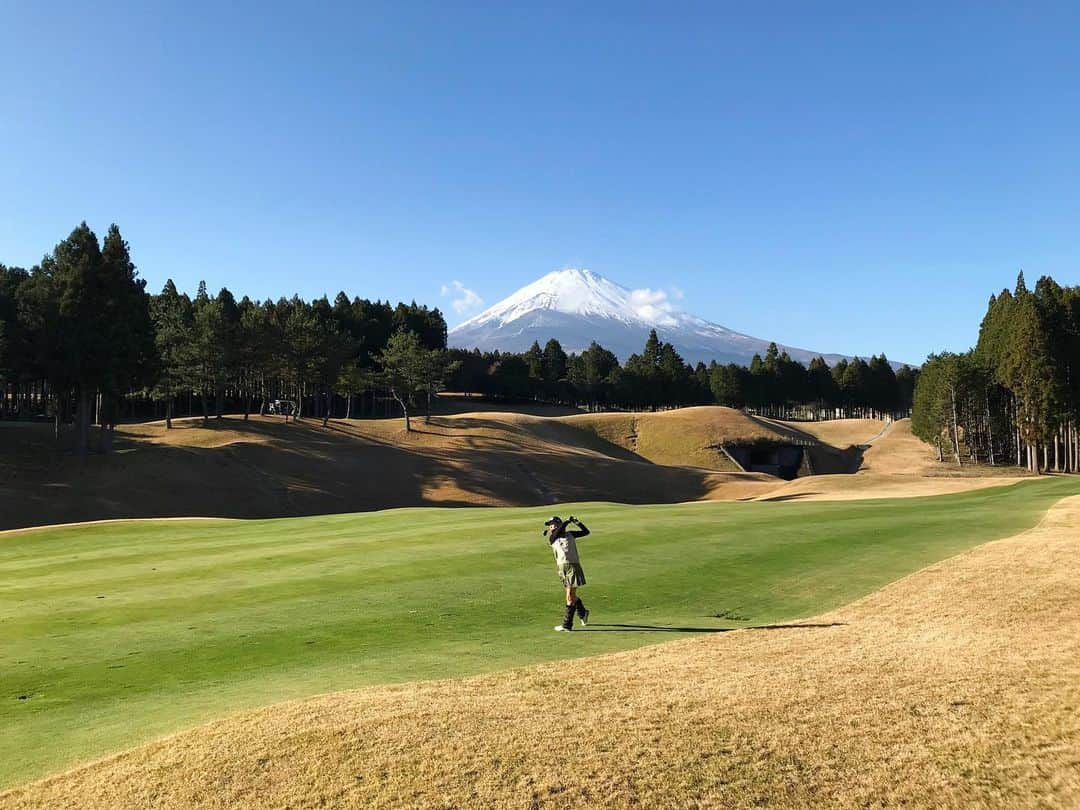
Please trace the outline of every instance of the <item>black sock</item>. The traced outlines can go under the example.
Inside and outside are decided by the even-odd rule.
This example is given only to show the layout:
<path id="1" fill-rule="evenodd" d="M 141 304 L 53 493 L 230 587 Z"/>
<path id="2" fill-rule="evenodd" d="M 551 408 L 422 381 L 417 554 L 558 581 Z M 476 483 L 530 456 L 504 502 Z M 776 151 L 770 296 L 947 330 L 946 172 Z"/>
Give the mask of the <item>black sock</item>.
<path id="1" fill-rule="evenodd" d="M 576 603 L 576 610 L 579 617 L 584 617 L 587 611 L 582 600 L 578 596 Z"/>
<path id="2" fill-rule="evenodd" d="M 575 605 L 566 605 L 564 613 L 563 626 L 568 628 L 572 627 L 575 610 Z"/>

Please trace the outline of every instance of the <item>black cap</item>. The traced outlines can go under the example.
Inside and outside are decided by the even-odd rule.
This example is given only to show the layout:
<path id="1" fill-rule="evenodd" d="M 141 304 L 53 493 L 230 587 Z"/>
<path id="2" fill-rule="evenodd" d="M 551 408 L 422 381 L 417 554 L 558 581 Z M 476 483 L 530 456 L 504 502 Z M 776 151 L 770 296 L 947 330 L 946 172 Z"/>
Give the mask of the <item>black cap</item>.
<path id="1" fill-rule="evenodd" d="M 554 516 L 545 521 L 544 525 L 547 526 L 552 525 L 557 523 L 561 525 L 564 521 L 558 516 Z"/>

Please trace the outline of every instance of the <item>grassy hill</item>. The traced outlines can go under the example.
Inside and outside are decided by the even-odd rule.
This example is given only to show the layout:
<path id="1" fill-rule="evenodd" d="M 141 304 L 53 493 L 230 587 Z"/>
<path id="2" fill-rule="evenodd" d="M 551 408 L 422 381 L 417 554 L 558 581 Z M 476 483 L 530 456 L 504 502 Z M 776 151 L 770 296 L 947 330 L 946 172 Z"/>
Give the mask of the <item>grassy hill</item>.
<path id="1" fill-rule="evenodd" d="M 843 605 L 895 579 L 976 544 L 1013 534 L 1034 524 L 1052 502 L 1079 489 L 1073 478 L 1051 478 L 1005 488 L 932 498 L 834 503 L 716 503 L 644 506 L 593 503 L 559 507 L 586 518 L 595 535 L 582 542 L 590 583 L 583 594 L 594 614 L 594 626 L 565 638 L 550 631 L 560 613 L 560 591 L 539 525 L 548 508 L 481 510 L 410 509 L 286 520 L 137 522 L 16 532 L 0 537 L 0 680 L 6 687 L 0 706 L 0 784 L 10 785 L 247 707 L 362 685 L 475 674 L 533 663 L 633 648 L 685 634 L 786 622 Z"/>
<path id="2" fill-rule="evenodd" d="M 776 429 L 735 409 L 715 406 L 702 406 L 652 413 L 604 413 L 569 416 L 559 421 L 593 433 L 610 443 L 622 447 L 655 464 L 672 465 L 687 465 L 716 470 L 735 471 L 739 469 L 718 449 L 721 444 L 780 439 L 781 435 Z"/>
<path id="3" fill-rule="evenodd" d="M 486 410 L 438 415 L 406 434 L 402 420 L 332 420 L 325 429 L 317 419 L 286 424 L 279 418 L 225 418 L 204 428 L 200 419 L 177 420 L 172 431 L 159 422 L 118 427 L 114 454 L 81 459 L 54 441 L 49 425 L 0 422 L 0 529 L 115 518 L 199 516 L 261 518 L 340 513 L 410 506 L 522 506 L 574 501 L 603 500 L 637 504 L 788 496 L 837 491 L 857 498 L 872 495 L 867 481 L 830 484 L 819 476 L 786 484 L 768 475 L 738 472 L 718 445 L 797 437 L 824 442 L 812 450 L 819 473 L 848 472 L 862 455 L 862 472 L 909 476 L 906 483 L 882 494 L 930 494 L 983 486 L 983 481 L 924 486 L 910 484 L 915 477 L 982 478 L 992 471 L 985 467 L 956 470 L 933 461 L 928 448 L 912 436 L 905 419 L 863 453 L 846 445 L 868 441 L 881 431 L 882 423 L 871 420 L 787 424 L 751 418 L 733 409 L 712 406 L 645 414 L 581 414 L 552 409 L 510 413 Z"/>
<path id="4" fill-rule="evenodd" d="M 729 440 L 764 430 L 731 408 L 704 408 L 650 415 L 554 416 L 484 411 L 434 416 L 429 424 L 417 419 L 415 432 L 405 433 L 403 420 L 334 420 L 325 429 L 317 419 L 286 424 L 279 418 L 226 418 L 203 428 L 200 419 L 178 420 L 170 432 L 161 423 L 125 425 L 117 429 L 115 454 L 81 459 L 54 443 L 50 425 L 0 423 L 0 473 L 7 484 L 0 492 L 0 529 L 111 518 L 176 516 L 273 517 L 338 513 L 421 505 L 538 505 L 560 501 L 609 500 L 630 503 L 677 502 L 702 499 L 751 497 L 777 483 L 766 475 L 739 473 L 716 450 L 705 449 L 725 430 Z M 641 425 L 640 447 L 622 440 L 615 425 L 625 420 Z"/>

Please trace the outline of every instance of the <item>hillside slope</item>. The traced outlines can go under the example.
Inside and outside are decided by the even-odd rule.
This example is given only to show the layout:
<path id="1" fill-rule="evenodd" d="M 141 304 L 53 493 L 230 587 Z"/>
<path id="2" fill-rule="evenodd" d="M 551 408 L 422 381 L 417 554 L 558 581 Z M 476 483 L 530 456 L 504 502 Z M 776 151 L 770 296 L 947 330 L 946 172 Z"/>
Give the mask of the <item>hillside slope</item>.
<path id="1" fill-rule="evenodd" d="M 49 425 L 0 422 L 0 529 L 115 518 L 200 516 L 254 518 L 313 515 L 424 505 L 496 506 L 549 504 L 590 500 L 643 503 L 802 497 L 856 498 L 938 494 L 1009 483 L 1021 474 L 1015 468 L 957 467 L 936 463 L 929 448 L 911 435 L 909 421 L 901 420 L 882 436 L 880 422 L 861 420 L 814 423 L 783 423 L 749 417 L 728 407 L 706 406 L 654 413 L 570 413 L 549 409 L 509 413 L 490 410 L 439 415 L 406 434 L 402 420 L 332 420 L 325 429 L 317 419 L 285 424 L 277 417 L 227 417 L 202 428 L 200 419 L 177 420 L 171 432 L 160 423 L 125 425 L 117 429 L 115 454 L 81 459 L 55 445 Z M 791 439 L 822 442 L 810 449 L 816 475 L 785 482 L 766 475 L 740 472 L 719 449 L 720 444 Z M 843 443 L 874 441 L 865 452 Z"/>
<path id="2" fill-rule="evenodd" d="M 839 444 L 848 440 L 866 447 L 860 450 L 854 446 L 843 452 L 855 465 L 854 474 L 820 474 L 783 483 L 770 492 L 755 496 L 762 500 L 842 500 L 872 497 L 911 497 L 967 491 L 1012 484 L 1031 477 L 1025 471 L 1011 466 L 966 465 L 962 467 L 938 462 L 932 449 L 912 434 L 910 419 L 902 419 L 883 429 L 883 423 L 873 420 L 850 420 L 814 423 L 783 423 L 791 430 Z M 837 457 L 838 448 L 824 445 L 817 458 Z M 829 471 L 822 465 L 821 472 Z"/>
<path id="3" fill-rule="evenodd" d="M 2 795 L 1 807 L 179 807 L 612 806 L 1074 806 L 1080 789 L 1075 753 L 1080 745 L 1080 501 L 1076 495 L 1058 503 L 1036 528 L 1009 539 L 988 544 L 904 578 L 851 605 L 807 621 L 722 633 L 575 662 L 548 664 L 472 678 L 359 690 L 276 706 L 216 722 Z M 574 717 L 574 743 L 565 743 L 565 717 Z"/>
<path id="4" fill-rule="evenodd" d="M 563 417 L 560 421 L 595 434 L 606 441 L 624 448 L 655 464 L 696 466 L 713 470 L 737 471 L 738 467 L 719 449 L 719 445 L 739 442 L 774 441 L 782 439 L 782 434 L 735 409 L 716 406 L 700 406 L 660 412 L 587 414 Z"/>
<path id="5" fill-rule="evenodd" d="M 333 420 L 325 429 L 317 419 L 287 424 L 276 418 L 226 418 L 203 429 L 199 419 L 178 420 L 170 432 L 160 423 L 122 426 L 117 430 L 115 454 L 80 459 L 55 447 L 49 425 L 0 423 L 0 472 L 6 485 L 0 492 L 0 529 L 110 518 L 179 516 L 276 517 L 348 512 L 421 505 L 537 505 L 567 501 L 607 500 L 631 503 L 651 503 L 754 496 L 776 485 L 775 478 L 735 471 L 715 450 L 706 458 L 703 448 L 715 438 L 718 424 L 729 421 L 734 434 L 749 427 L 738 412 L 717 408 L 639 416 L 646 429 L 642 448 L 618 440 L 617 431 L 596 430 L 595 424 L 616 425 L 622 415 L 546 417 L 517 413 L 482 412 L 435 416 L 428 424 L 416 419 L 415 432 L 405 433 L 402 420 Z"/>

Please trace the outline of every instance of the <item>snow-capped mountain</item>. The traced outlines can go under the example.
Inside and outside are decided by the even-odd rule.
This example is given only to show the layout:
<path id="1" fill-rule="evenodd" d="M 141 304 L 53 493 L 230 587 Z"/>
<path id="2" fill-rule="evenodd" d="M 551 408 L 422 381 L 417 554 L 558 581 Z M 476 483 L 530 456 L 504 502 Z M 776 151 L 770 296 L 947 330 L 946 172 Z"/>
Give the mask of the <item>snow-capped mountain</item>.
<path id="1" fill-rule="evenodd" d="M 770 341 L 742 334 L 678 310 L 661 294 L 646 290 L 632 291 L 586 269 L 567 269 L 549 273 L 449 331 L 448 345 L 458 348 L 520 352 L 527 350 L 535 340 L 542 346 L 551 338 L 556 338 L 567 352 L 581 352 L 594 340 L 617 355 L 623 362 L 632 353 L 641 352 L 649 331 L 655 328 L 661 340 L 672 344 L 689 363 L 716 361 L 749 364 L 754 354 L 765 354 Z M 794 359 L 806 363 L 821 353 L 780 345 Z M 843 355 L 823 354 L 830 365 Z"/>

